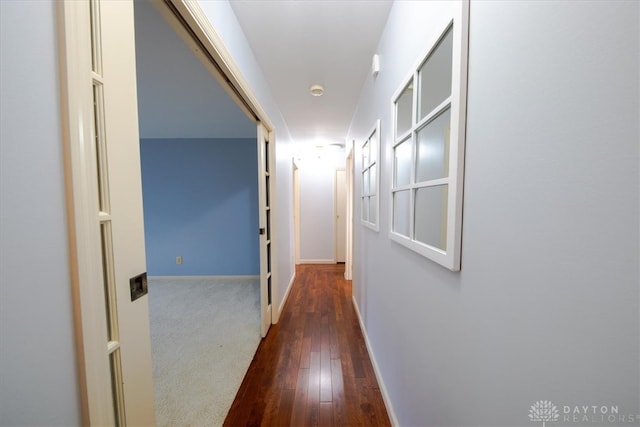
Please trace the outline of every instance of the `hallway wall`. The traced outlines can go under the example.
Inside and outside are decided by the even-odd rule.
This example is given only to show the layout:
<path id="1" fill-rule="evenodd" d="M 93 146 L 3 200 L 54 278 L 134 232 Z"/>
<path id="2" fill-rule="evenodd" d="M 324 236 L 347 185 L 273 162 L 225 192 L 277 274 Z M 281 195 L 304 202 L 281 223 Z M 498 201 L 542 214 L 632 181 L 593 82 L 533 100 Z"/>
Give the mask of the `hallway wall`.
<path id="1" fill-rule="evenodd" d="M 336 170 L 345 168 L 344 151 L 337 151 L 333 153 L 324 153 L 320 155 L 313 153 L 302 153 L 297 156 L 299 195 L 299 259 L 299 263 L 336 263 Z"/>
<path id="2" fill-rule="evenodd" d="M 635 2 L 471 2 L 467 146 L 461 272 L 454 273 L 390 240 L 391 96 L 425 49 L 420 40 L 428 39 L 429 22 L 447 2 L 395 2 L 378 48 L 382 67 L 377 79 L 366 80 L 349 137 L 360 144 L 376 119 L 382 119 L 382 177 L 379 233 L 354 224 L 354 293 L 393 411 L 400 425 L 463 426 L 524 426 L 530 424 L 529 409 L 539 400 L 550 400 L 563 411 L 565 405 L 617 405 L 620 415 L 639 414 L 639 182 L 639 3 Z M 356 179 L 355 200 L 359 199 L 361 188 Z M 359 203 L 355 203 L 354 218 L 360 218 Z"/>
<path id="3" fill-rule="evenodd" d="M 300 221 L 300 263 L 330 263 L 335 261 L 335 218 L 334 209 L 335 169 L 321 162 L 311 162 L 307 161 L 299 166 L 299 199 Z"/>
<path id="4" fill-rule="evenodd" d="M 36 2 L 0 1 L 0 185 L 0 425 L 79 425 L 81 421 L 73 328 L 65 191 L 59 91 L 55 2 L 45 0 Z"/>

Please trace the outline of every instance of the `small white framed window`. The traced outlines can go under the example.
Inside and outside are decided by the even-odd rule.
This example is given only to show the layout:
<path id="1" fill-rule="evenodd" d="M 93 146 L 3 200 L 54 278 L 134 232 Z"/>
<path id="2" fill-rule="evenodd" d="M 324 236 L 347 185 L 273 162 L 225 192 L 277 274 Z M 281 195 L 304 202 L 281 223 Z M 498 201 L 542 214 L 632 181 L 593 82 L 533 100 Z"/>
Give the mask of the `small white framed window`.
<path id="1" fill-rule="evenodd" d="M 456 13 L 442 26 L 418 64 L 404 80 L 392 99 L 393 136 L 392 155 L 393 170 L 391 182 L 391 223 L 390 239 L 454 271 L 460 270 L 460 265 L 466 112 L 467 61 L 468 51 L 468 2 L 463 2 Z"/>
<path id="2" fill-rule="evenodd" d="M 380 120 L 377 120 L 372 130 L 368 133 L 368 137 L 363 143 L 361 148 L 362 162 L 362 171 L 361 212 L 361 221 L 363 225 L 375 231 L 379 231 L 379 204 L 380 170 L 379 166 L 380 150 Z"/>

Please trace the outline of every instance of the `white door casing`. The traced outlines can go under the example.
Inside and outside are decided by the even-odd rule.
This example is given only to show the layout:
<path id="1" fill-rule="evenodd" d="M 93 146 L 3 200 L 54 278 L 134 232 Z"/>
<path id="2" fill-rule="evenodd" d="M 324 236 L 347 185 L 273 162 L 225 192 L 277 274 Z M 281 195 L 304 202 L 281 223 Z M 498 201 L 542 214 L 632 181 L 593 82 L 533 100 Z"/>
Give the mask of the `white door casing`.
<path id="1" fill-rule="evenodd" d="M 74 304 L 83 425 L 143 425 L 155 425 L 151 363 L 148 303 L 146 295 L 132 301 L 129 279 L 144 272 L 145 264 L 136 87 L 133 1 L 94 1 L 89 2 L 67 1 L 59 3 L 59 39 L 63 132 L 71 256 L 70 263 Z M 139 285 L 146 286 L 146 279 L 140 276 Z"/>

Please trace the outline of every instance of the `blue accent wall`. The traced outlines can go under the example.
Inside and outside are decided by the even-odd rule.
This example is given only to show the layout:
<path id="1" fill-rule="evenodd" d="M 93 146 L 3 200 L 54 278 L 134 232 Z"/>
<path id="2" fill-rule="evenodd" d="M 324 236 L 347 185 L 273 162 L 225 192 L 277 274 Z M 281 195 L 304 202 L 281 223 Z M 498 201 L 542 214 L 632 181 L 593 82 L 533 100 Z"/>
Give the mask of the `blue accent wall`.
<path id="1" fill-rule="evenodd" d="M 259 275 L 259 241 L 257 151 L 255 139 L 141 139 L 141 153 L 147 268 L 149 275 L 164 276 L 214 275 Z M 176 256 L 184 257 L 181 265 L 176 264 Z"/>

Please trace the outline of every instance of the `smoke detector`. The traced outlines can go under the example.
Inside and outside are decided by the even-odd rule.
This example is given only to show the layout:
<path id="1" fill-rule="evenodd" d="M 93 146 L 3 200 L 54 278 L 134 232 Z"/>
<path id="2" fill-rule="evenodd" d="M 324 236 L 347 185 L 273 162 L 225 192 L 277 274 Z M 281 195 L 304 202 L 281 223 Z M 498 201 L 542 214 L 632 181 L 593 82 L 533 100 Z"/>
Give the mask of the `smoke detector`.
<path id="1" fill-rule="evenodd" d="M 317 97 L 322 96 L 324 92 L 324 88 L 323 86 L 318 84 L 313 84 L 315 85 L 310 86 L 309 91 L 312 96 L 316 96 Z"/>

